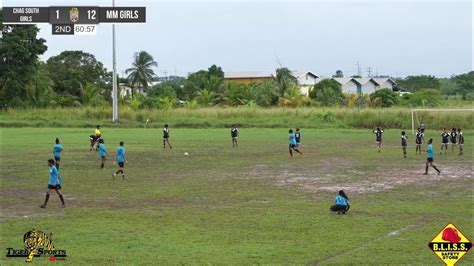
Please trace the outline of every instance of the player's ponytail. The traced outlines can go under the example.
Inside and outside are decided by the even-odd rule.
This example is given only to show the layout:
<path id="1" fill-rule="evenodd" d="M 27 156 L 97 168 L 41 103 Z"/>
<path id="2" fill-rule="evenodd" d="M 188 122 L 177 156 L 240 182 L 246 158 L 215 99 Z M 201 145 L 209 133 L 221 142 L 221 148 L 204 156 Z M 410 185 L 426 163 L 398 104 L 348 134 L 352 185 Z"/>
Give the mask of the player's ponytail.
<path id="1" fill-rule="evenodd" d="M 343 197 L 348 200 L 350 199 L 348 197 L 343 190 L 340 190 L 339 193 L 339 195 Z"/>
<path id="2" fill-rule="evenodd" d="M 58 144 L 60 143 L 59 138 L 56 138 L 55 143 Z"/>

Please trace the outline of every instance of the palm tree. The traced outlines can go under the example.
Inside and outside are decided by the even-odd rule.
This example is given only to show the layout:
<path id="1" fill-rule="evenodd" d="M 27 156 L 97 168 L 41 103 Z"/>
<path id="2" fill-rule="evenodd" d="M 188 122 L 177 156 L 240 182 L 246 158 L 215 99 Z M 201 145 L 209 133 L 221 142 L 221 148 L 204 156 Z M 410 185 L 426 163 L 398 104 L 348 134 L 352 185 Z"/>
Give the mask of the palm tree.
<path id="1" fill-rule="evenodd" d="M 96 99 L 100 96 L 98 88 L 94 85 L 89 83 L 86 83 L 85 88 L 83 87 L 81 83 L 80 82 L 81 94 L 81 100 L 83 105 L 87 105 L 91 103 L 94 99 Z"/>
<path id="2" fill-rule="evenodd" d="M 155 75 L 154 70 L 153 72 L 152 67 L 157 67 L 158 65 L 151 55 L 144 51 L 140 51 L 134 55 L 134 61 L 131 68 L 126 69 L 125 73 L 128 75 L 127 78 L 128 83 L 132 86 L 132 99 L 134 93 L 133 89 L 142 88 L 146 92 L 148 88 L 148 85 L 152 80 Z"/>
<path id="3" fill-rule="evenodd" d="M 287 89 L 297 84 L 297 80 L 296 79 L 288 68 L 280 68 L 276 70 L 276 76 L 274 76 L 274 80 L 276 84 L 276 85 L 279 89 L 279 96 L 283 96 Z"/>
<path id="4" fill-rule="evenodd" d="M 216 93 L 208 90 L 206 89 L 202 89 L 204 90 L 200 90 L 197 94 L 197 96 L 196 98 L 201 105 L 205 106 L 209 106 L 213 104 L 216 96 Z"/>
<path id="5" fill-rule="evenodd" d="M 50 96 L 53 92 L 52 85 L 53 87 L 53 82 L 49 76 L 50 76 L 49 72 L 46 67 L 44 63 L 40 63 L 36 72 L 34 75 L 31 83 L 27 90 L 28 96 L 33 105 L 42 107 L 46 105 L 48 100 Z"/>
<path id="6" fill-rule="evenodd" d="M 294 85 L 288 89 L 281 98 L 280 96 L 278 100 L 278 105 L 282 107 L 300 107 L 306 105 L 310 101 L 308 97 L 302 94 L 301 95 L 301 91 L 299 87 L 295 85 Z"/>

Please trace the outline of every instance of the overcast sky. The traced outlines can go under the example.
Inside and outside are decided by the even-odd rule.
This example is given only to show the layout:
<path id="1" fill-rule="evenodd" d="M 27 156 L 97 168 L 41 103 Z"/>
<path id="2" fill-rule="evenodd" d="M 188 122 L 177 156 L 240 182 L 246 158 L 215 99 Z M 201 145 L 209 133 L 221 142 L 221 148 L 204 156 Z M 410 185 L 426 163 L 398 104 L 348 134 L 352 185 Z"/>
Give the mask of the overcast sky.
<path id="1" fill-rule="evenodd" d="M 330 76 L 339 68 L 347 75 L 357 74 L 357 61 L 361 66 L 362 74 L 367 76 L 367 67 L 372 68 L 372 74 L 386 74 L 396 76 L 431 74 L 442 77 L 467 72 L 473 69 L 473 8 L 471 0 L 453 0 L 439 1 L 367 0 L 321 1 L 317 0 L 283 1 L 256 0 L 210 1 L 116 0 L 116 6 L 147 6 L 147 24 L 117 24 L 117 66 L 120 73 L 130 66 L 135 52 L 143 50 L 149 52 L 160 65 L 155 71 L 158 75 L 186 75 L 214 64 L 221 66 L 224 71 L 249 71 L 272 70 L 282 65 L 294 70 L 309 70 L 319 75 Z M 96 36 L 51 36 L 51 25 L 41 24 L 40 37 L 47 39 L 48 51 L 41 58 L 45 60 L 65 50 L 81 50 L 94 54 L 107 68 L 112 69 L 111 24 L 100 24 Z M 3 6 L 65 6 L 70 4 L 111 6 L 112 1 L 90 0 L 3 0 Z"/>

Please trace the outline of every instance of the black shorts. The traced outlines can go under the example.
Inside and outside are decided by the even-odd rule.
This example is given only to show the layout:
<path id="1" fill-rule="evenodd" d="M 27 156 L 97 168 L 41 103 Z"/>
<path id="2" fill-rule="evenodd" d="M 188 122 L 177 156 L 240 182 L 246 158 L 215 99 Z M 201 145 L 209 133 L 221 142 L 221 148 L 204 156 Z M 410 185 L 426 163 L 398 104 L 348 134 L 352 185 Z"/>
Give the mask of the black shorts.
<path id="1" fill-rule="evenodd" d="M 48 185 L 48 189 L 61 189 L 61 185 L 53 185 L 55 186 L 51 185 Z"/>
<path id="2" fill-rule="evenodd" d="M 349 208 L 349 206 L 343 205 L 334 205 L 330 207 L 330 210 L 335 212 L 338 211 L 336 212 L 343 211 L 347 211 Z"/>
<path id="3" fill-rule="evenodd" d="M 296 144 L 289 144 L 289 148 L 292 149 L 296 149 L 297 148 Z"/>
<path id="4" fill-rule="evenodd" d="M 434 161 L 433 158 L 427 158 L 428 163 L 429 162 L 433 162 Z"/>
<path id="5" fill-rule="evenodd" d="M 62 161 L 61 160 L 61 158 L 59 158 L 55 157 L 55 161 L 58 162 Z"/>
<path id="6" fill-rule="evenodd" d="M 101 159 L 105 160 L 106 158 L 106 156 L 101 156 Z"/>
<path id="7" fill-rule="evenodd" d="M 118 166 L 122 168 L 124 167 L 124 162 L 118 162 Z"/>

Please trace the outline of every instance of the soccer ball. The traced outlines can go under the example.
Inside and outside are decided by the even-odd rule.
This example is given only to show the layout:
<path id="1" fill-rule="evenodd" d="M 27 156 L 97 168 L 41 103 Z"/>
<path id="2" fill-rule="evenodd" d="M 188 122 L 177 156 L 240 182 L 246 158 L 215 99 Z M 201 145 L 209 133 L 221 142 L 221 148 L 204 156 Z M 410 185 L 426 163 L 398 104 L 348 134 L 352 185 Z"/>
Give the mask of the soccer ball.
<path id="1" fill-rule="evenodd" d="M 184 152 L 184 155 L 187 156 L 190 154 L 188 152 Z"/>

